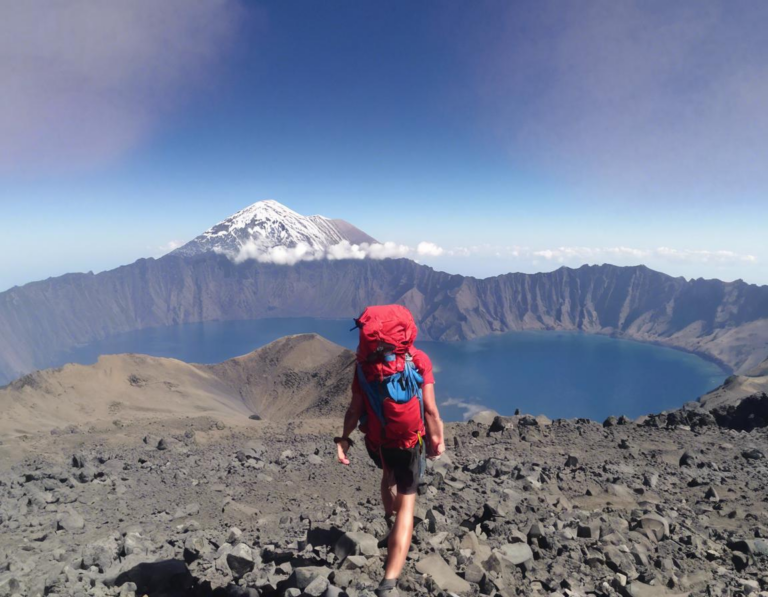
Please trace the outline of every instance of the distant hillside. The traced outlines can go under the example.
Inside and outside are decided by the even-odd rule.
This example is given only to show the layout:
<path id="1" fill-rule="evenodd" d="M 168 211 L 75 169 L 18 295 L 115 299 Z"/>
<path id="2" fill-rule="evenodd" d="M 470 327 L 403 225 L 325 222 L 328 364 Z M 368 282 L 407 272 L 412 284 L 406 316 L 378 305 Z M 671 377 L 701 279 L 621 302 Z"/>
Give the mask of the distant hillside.
<path id="1" fill-rule="evenodd" d="M 755 367 L 745 372 L 744 375 L 754 377 L 764 377 L 768 376 L 768 357 L 767 359 Z"/>
<path id="2" fill-rule="evenodd" d="M 768 359 L 742 375 L 733 375 L 727 378 L 723 384 L 719 387 L 701 397 L 699 401 L 708 411 L 726 406 L 737 406 L 745 397 L 768 393 Z"/>
<path id="3" fill-rule="evenodd" d="M 69 425 L 87 425 L 119 419 L 125 422 L 138 418 L 207 415 L 245 418 L 255 414 L 272 421 L 285 421 L 308 416 L 341 416 L 349 402 L 354 353 L 313 334 L 303 334 L 282 338 L 249 354 L 214 365 L 188 364 L 178 360 L 134 354 L 104 355 L 93 366 L 72 365 L 30 373 L 0 390 L 0 436 L 7 437 L 43 431 Z"/>
<path id="4" fill-rule="evenodd" d="M 419 323 L 421 339 L 460 340 L 492 333 L 519 330 L 579 330 L 663 344 L 708 355 L 741 373 L 753 368 L 768 357 L 768 287 L 735 282 L 677 279 L 644 267 L 586 266 L 536 274 L 515 273 L 483 279 L 447 274 L 409 260 L 321 260 L 285 266 L 247 261 L 237 265 L 222 255 L 208 253 L 192 257 L 169 255 L 159 259 L 146 259 L 100 274 L 71 274 L 21 286 L 0 294 L 0 375 L 5 381 L 49 364 L 64 351 L 117 333 L 151 327 L 203 321 L 253 319 L 268 317 L 356 317 L 366 305 L 396 302 L 409 306 Z"/>

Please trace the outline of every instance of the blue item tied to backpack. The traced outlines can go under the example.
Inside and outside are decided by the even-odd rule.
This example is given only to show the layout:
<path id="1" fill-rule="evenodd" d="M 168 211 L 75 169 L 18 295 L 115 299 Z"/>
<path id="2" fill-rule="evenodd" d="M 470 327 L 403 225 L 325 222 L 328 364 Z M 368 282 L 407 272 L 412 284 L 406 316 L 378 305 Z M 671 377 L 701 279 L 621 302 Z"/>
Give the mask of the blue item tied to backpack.
<path id="1" fill-rule="evenodd" d="M 407 354 L 404 370 L 396 373 L 386 378 L 379 384 L 371 384 L 365 377 L 362 367 L 359 363 L 357 369 L 359 382 L 366 393 L 372 407 L 384 427 L 385 423 L 383 413 L 383 399 L 390 398 L 397 403 L 404 403 L 417 396 L 420 404 L 422 420 L 424 419 L 424 412 L 421 387 L 424 379 L 414 366 L 411 355 Z"/>

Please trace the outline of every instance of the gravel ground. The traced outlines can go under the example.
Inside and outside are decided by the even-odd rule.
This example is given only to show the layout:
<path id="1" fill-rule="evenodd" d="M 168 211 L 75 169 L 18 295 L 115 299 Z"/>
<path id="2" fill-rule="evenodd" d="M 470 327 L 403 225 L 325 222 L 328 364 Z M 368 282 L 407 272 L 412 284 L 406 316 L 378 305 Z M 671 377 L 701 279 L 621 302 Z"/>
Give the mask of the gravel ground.
<path id="1" fill-rule="evenodd" d="M 386 549 L 379 549 L 387 530 L 378 496 L 379 474 L 361 447 L 353 448 L 349 468 L 336 463 L 332 436 L 339 432 L 341 420 L 300 421 L 283 425 L 254 420 L 240 425 L 201 416 L 81 430 L 74 428 L 55 436 L 28 436 L 0 448 L 0 595 L 103 596 L 272 595 L 369 596 L 381 578 Z M 691 429 L 683 418 L 611 419 L 603 423 L 580 419 L 551 421 L 539 416 L 498 417 L 483 412 L 472 422 L 446 424 L 448 453 L 430 464 L 420 489 L 413 545 L 399 585 L 401 594 L 468 595 L 768 595 L 768 433 L 764 428 L 745 433 L 709 425 Z"/>

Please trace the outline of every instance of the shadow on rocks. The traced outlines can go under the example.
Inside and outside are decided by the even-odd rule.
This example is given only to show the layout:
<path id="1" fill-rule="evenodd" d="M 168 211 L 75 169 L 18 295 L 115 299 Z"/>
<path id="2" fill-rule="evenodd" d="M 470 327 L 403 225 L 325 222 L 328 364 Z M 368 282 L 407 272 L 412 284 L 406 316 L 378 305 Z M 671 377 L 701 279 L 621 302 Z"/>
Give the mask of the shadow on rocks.
<path id="1" fill-rule="evenodd" d="M 135 592 L 140 595 L 151 595 L 155 597 L 179 597 L 189 595 L 209 595 L 213 593 L 198 593 L 195 589 L 195 581 L 183 560 L 170 559 L 156 562 L 143 563 L 123 572 L 116 578 L 115 586 L 122 586 L 128 583 L 133 583 L 136 587 Z"/>
<path id="2" fill-rule="evenodd" d="M 200 583 L 193 577 L 184 561 L 177 559 L 170 559 L 161 561 L 148 563 L 142 563 L 122 573 L 116 578 L 115 586 L 122 587 L 129 583 L 133 583 L 132 589 L 136 595 L 147 595 L 153 597 L 250 597 L 260 595 L 256 590 L 242 587 L 232 584 L 230 586 L 213 589 L 208 582 Z"/>

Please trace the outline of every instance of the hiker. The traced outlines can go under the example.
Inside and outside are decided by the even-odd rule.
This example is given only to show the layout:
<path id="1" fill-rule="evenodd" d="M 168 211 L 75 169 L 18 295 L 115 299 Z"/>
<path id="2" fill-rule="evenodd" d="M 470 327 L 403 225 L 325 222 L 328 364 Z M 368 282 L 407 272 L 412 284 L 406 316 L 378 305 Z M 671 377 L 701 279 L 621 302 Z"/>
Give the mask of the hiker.
<path id="1" fill-rule="evenodd" d="M 408 308 L 398 305 L 368 306 L 355 322 L 359 332 L 356 369 L 352 385 L 352 399 L 345 416 L 342 437 L 336 437 L 338 459 L 342 464 L 349 465 L 349 449 L 354 443 L 349 437 L 359 423 L 369 456 L 382 471 L 381 494 L 387 523 L 390 529 L 384 578 L 376 591 L 377 597 L 394 597 L 398 594 L 396 584 L 405 562 L 412 538 L 414 511 L 418 485 L 425 466 L 425 456 L 431 459 L 438 458 L 445 450 L 442 424 L 435 400 L 432 365 L 428 355 L 412 346 L 418 332 L 413 317 Z"/>

